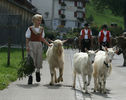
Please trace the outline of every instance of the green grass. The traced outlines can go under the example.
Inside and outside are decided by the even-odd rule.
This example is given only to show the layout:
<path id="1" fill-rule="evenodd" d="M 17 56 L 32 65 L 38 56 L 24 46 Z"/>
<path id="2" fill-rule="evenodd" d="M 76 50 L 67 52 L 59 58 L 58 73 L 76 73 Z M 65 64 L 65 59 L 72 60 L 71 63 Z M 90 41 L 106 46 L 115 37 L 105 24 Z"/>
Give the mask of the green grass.
<path id="1" fill-rule="evenodd" d="M 1 90 L 8 86 L 10 82 L 12 82 L 16 80 L 17 78 L 17 69 L 20 67 L 18 66 L 20 61 L 21 61 L 22 57 L 21 56 L 21 50 L 19 49 L 11 49 L 10 62 L 10 66 L 7 66 L 7 49 L 5 48 L 1 49 L 0 50 L 0 90 Z"/>
<path id="2" fill-rule="evenodd" d="M 123 17 L 113 15 L 111 11 L 107 9 L 108 10 L 106 10 L 102 13 L 99 12 L 94 9 L 94 4 L 91 2 L 87 4 L 86 7 L 86 18 L 87 18 L 91 15 L 92 15 L 94 19 L 94 23 L 98 26 L 100 26 L 104 24 L 105 24 L 109 25 L 113 22 L 118 24 L 118 26 L 124 27 L 124 24 Z"/>
<path id="3" fill-rule="evenodd" d="M 22 54 L 21 49 L 11 49 L 10 62 L 10 66 L 7 66 L 7 48 L 4 48 L 0 49 L 0 90 L 1 90 L 7 87 L 9 84 L 10 83 L 16 80 L 17 80 L 17 71 L 19 67 L 19 64 L 22 59 Z M 45 58 L 46 57 L 44 52 L 43 57 Z"/>

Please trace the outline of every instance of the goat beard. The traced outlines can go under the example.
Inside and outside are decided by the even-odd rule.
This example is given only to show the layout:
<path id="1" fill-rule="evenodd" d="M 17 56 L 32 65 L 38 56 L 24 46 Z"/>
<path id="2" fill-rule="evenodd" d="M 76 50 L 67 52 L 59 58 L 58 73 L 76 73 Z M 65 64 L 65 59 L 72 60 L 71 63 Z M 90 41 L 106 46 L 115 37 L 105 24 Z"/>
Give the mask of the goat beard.
<path id="1" fill-rule="evenodd" d="M 58 55 L 61 56 L 63 51 L 61 47 L 59 50 L 58 48 Z"/>

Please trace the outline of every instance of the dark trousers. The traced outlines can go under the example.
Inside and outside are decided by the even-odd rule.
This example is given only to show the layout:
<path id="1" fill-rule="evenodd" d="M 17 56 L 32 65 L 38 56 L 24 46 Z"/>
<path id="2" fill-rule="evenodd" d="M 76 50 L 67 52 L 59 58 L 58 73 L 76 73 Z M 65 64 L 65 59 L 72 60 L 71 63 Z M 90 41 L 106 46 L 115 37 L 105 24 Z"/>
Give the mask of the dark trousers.
<path id="1" fill-rule="evenodd" d="M 102 48 L 102 46 L 109 48 L 109 42 L 101 42 L 100 45 L 100 50 L 104 50 Z"/>
<path id="2" fill-rule="evenodd" d="M 89 39 L 82 39 L 81 42 L 81 52 L 85 52 L 85 48 L 89 50 L 91 45 L 91 40 Z"/>

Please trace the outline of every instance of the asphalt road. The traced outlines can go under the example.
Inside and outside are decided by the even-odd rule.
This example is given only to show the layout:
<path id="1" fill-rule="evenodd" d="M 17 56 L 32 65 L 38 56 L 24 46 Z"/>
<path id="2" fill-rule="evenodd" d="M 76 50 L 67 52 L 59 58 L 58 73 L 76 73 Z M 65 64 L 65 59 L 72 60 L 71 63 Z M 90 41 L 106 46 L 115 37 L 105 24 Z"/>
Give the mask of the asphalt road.
<path id="1" fill-rule="evenodd" d="M 22 80 L 18 80 L 12 83 L 5 89 L 1 91 L 0 92 L 0 100 L 126 100 L 126 67 L 122 66 L 123 64 L 123 59 L 121 54 L 120 56 L 116 55 L 115 54 L 114 59 L 112 63 L 113 66 L 111 75 L 108 77 L 106 85 L 108 92 L 107 94 L 101 94 L 98 92 L 94 93 L 92 89 L 93 89 L 94 84 L 93 83 L 93 77 L 91 83 L 91 84 L 88 88 L 89 94 L 85 94 L 82 89 L 83 85 L 82 79 L 81 76 L 78 75 L 76 79 L 76 89 L 74 89 L 72 88 L 73 78 L 73 55 L 75 52 L 79 52 L 76 50 L 70 50 L 70 49 L 64 51 L 64 61 L 65 59 L 64 73 L 63 77 L 65 82 L 57 84 L 53 86 L 50 86 L 48 85 L 50 81 L 50 74 L 49 67 L 47 61 L 44 61 L 43 64 L 43 68 L 41 71 L 42 75 L 41 76 L 42 79 L 40 83 L 37 83 L 35 80 L 35 76 L 33 73 L 34 79 L 33 85 L 27 85 L 27 78 L 25 78 Z"/>

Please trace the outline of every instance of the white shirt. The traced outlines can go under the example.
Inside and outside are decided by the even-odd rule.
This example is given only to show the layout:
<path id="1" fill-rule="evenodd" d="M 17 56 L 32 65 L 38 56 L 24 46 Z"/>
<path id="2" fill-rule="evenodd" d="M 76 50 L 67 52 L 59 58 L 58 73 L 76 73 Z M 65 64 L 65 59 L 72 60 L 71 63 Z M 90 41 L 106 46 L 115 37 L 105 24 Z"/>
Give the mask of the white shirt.
<path id="1" fill-rule="evenodd" d="M 88 39 L 88 29 L 84 29 L 85 33 L 84 39 Z M 90 35 L 92 36 L 92 31 L 90 31 Z M 81 29 L 80 35 L 82 35 L 82 31 Z"/>
<path id="2" fill-rule="evenodd" d="M 104 38 L 103 37 L 103 42 L 106 42 L 107 41 L 107 37 L 106 34 L 107 36 L 107 31 L 103 30 Z M 101 31 L 100 31 L 98 36 L 100 37 L 101 35 Z M 109 31 L 109 37 L 111 37 L 111 33 Z"/>
<path id="3" fill-rule="evenodd" d="M 31 30 L 28 28 L 25 35 L 26 38 L 30 38 L 31 36 Z M 44 30 L 43 29 L 42 38 L 46 37 L 45 36 Z M 38 32 L 39 32 L 39 28 L 35 28 L 35 31 Z"/>

